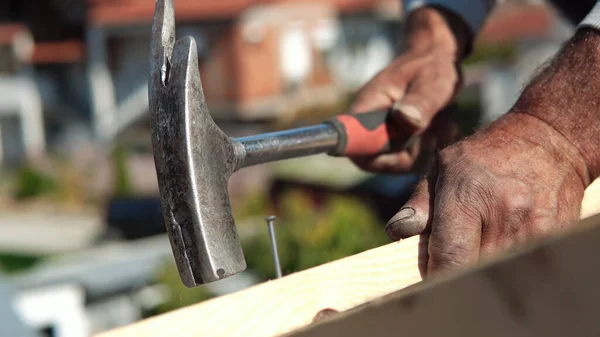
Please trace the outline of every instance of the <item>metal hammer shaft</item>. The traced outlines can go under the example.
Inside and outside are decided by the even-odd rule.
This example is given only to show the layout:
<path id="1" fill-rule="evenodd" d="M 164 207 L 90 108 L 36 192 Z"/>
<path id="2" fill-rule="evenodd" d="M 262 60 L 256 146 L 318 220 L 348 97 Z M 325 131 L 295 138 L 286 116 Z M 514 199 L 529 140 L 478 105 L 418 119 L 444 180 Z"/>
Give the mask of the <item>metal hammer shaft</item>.
<path id="1" fill-rule="evenodd" d="M 237 169 L 241 168 L 275 161 L 317 154 L 329 152 L 335 149 L 339 140 L 339 136 L 336 130 L 330 124 L 319 124 L 319 125 L 263 134 L 235 139 L 233 140 L 236 145 Z"/>
<path id="2" fill-rule="evenodd" d="M 281 160 L 324 153 L 336 156 L 368 156 L 402 148 L 410 145 L 413 132 L 399 130 L 397 123 L 390 123 L 391 114 L 387 111 L 377 111 L 354 115 L 342 115 L 317 125 L 233 139 L 236 155 L 236 170 L 245 167 Z"/>

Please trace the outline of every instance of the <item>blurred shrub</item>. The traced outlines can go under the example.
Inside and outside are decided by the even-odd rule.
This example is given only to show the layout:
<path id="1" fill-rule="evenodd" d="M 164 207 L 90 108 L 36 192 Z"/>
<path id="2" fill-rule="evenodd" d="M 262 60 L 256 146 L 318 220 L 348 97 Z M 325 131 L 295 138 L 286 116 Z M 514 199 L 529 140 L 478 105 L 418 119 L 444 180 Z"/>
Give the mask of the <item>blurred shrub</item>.
<path id="1" fill-rule="evenodd" d="M 42 260 L 43 258 L 39 256 L 20 255 L 14 254 L 0 254 L 0 270 L 4 273 L 12 273 L 16 272 L 23 271 L 34 266 Z"/>
<path id="2" fill-rule="evenodd" d="M 480 128 L 482 124 L 481 116 L 483 112 L 480 105 L 482 104 L 480 95 L 479 88 L 475 87 L 470 87 L 462 90 L 460 94 L 456 98 L 456 103 L 457 109 L 456 114 L 453 118 L 459 124 L 461 137 L 465 137 L 470 135 Z"/>
<path id="3" fill-rule="evenodd" d="M 15 189 L 14 194 L 17 199 L 23 199 L 35 197 L 45 194 L 56 192 L 58 190 L 59 186 L 58 182 L 53 178 L 43 172 L 39 171 L 32 167 L 26 166 L 19 168 L 16 175 Z"/>
<path id="4" fill-rule="evenodd" d="M 35 167 L 28 165 L 21 167 L 15 172 L 15 176 L 13 180 L 13 195 L 17 200 L 22 201 L 30 199 L 42 199 L 48 202 L 58 203 L 64 206 L 70 206 L 79 207 L 86 202 L 85 177 L 83 173 L 78 170 L 68 158 L 62 158 L 58 156 L 49 160 L 46 164 Z"/>
<path id="5" fill-rule="evenodd" d="M 255 191 L 246 196 L 245 195 L 243 199 L 239 197 L 231 200 L 232 204 L 232 211 L 236 220 L 240 219 L 245 219 L 255 217 L 265 217 L 266 214 L 272 214 L 272 206 L 270 202 L 268 194 L 263 191 Z"/>
<path id="6" fill-rule="evenodd" d="M 282 266 L 282 271 L 286 274 L 302 270 L 364 251 L 390 242 L 375 215 L 368 206 L 353 198 L 342 196 L 331 196 L 323 206 L 317 210 L 308 195 L 298 191 L 292 191 L 285 194 L 281 202 L 281 213 L 276 221 L 276 230 L 278 249 Z M 264 280 L 275 276 L 271 250 L 266 224 L 264 229 L 251 238 L 243 240 L 244 250 L 249 268 L 258 274 Z"/>
<path id="7" fill-rule="evenodd" d="M 512 42 L 505 42 L 507 43 L 487 44 L 476 44 L 474 48 L 473 52 L 464 62 L 465 65 L 473 64 L 481 62 L 496 61 L 506 62 L 511 61 L 517 56 L 517 47 L 516 43 Z"/>
<path id="8" fill-rule="evenodd" d="M 381 223 L 377 219 L 374 213 L 368 206 L 356 199 L 345 196 L 330 196 L 323 206 L 317 207 L 308 194 L 299 190 L 291 190 L 286 192 L 279 201 L 280 209 L 276 224 L 276 230 L 278 249 L 284 275 L 319 265 L 383 245 L 389 242 Z M 168 287 L 172 298 L 147 315 L 159 314 L 210 299 L 214 296 L 204 287 L 189 289 L 182 284 L 175 265 L 171 261 L 159 271 L 156 281 Z M 253 236 L 241 238 L 249 270 L 264 280 L 275 277 L 271 248 L 266 224 L 261 221 L 254 224 Z M 235 206 L 237 223 L 247 217 L 265 216 L 273 208 L 266 193 L 254 195 Z"/>
<path id="9" fill-rule="evenodd" d="M 148 316 L 163 313 L 194 304 L 211 298 L 213 295 L 202 286 L 194 288 L 187 288 L 182 282 L 174 262 L 170 261 L 164 265 L 158 273 L 156 280 L 162 285 L 166 286 L 171 296 L 169 300 L 161 304 L 153 311 L 147 314 Z"/>
<path id="10" fill-rule="evenodd" d="M 129 174 L 127 167 L 127 151 L 123 145 L 118 144 L 113 148 L 112 155 L 114 169 L 115 185 L 114 192 L 116 196 L 120 197 L 131 196 L 133 189 L 130 181 Z"/>
<path id="11" fill-rule="evenodd" d="M 57 173 L 60 183 L 56 195 L 56 200 L 66 205 L 77 206 L 81 206 L 86 202 L 85 179 L 85 174 L 76 168 L 68 159 L 57 161 L 56 167 Z"/>

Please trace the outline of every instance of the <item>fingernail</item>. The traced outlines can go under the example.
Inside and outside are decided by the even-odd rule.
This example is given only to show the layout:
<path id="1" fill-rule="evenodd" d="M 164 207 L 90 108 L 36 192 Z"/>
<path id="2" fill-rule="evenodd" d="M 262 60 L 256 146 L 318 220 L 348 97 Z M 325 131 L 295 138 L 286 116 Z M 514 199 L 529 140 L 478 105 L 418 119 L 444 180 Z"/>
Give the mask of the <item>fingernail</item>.
<path id="1" fill-rule="evenodd" d="M 393 234 L 398 226 L 402 221 L 410 218 L 414 216 L 416 212 L 415 211 L 412 207 L 404 207 L 395 215 L 390 219 L 386 225 L 385 229 L 388 233 L 389 234 Z"/>
<path id="2" fill-rule="evenodd" d="M 395 105 L 394 103 L 394 110 L 398 111 L 400 113 L 411 122 L 419 126 L 422 125 L 423 121 L 423 116 L 419 109 L 417 108 L 413 105 L 404 104 L 400 103 L 396 103 Z"/>

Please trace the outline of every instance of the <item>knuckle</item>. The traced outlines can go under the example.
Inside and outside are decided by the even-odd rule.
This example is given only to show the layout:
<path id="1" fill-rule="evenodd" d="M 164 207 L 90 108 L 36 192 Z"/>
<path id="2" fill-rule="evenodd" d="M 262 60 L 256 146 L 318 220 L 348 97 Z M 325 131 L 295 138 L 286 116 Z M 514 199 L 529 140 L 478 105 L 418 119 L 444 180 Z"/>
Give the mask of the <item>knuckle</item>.
<path id="1" fill-rule="evenodd" d="M 426 77 L 429 82 L 436 86 L 437 89 L 443 89 L 453 91 L 459 81 L 459 75 L 454 64 L 447 62 L 438 62 L 432 66 L 423 68 L 421 74 Z M 439 96 L 440 92 L 436 92 L 436 96 Z"/>
<path id="2" fill-rule="evenodd" d="M 514 190 L 510 191 L 506 191 L 504 194 L 503 192 L 502 203 L 504 211 L 512 213 L 520 213 L 527 212 L 533 209 L 534 205 L 534 201 L 532 196 L 530 192 L 524 191 L 517 191 Z"/>
<path id="3" fill-rule="evenodd" d="M 471 259 L 471 251 L 462 245 L 458 244 L 439 246 L 431 246 L 430 243 L 429 256 L 433 268 L 445 270 L 455 269 L 456 268 L 468 264 Z"/>
<path id="4" fill-rule="evenodd" d="M 549 222 L 545 221 L 533 221 L 526 227 L 528 227 L 528 231 L 531 236 L 535 238 L 536 237 L 540 237 L 550 233 L 554 230 L 553 229 Z"/>
<path id="5" fill-rule="evenodd" d="M 525 243 L 533 239 L 542 238 L 554 232 L 556 229 L 557 224 L 546 217 L 536 218 L 529 213 L 524 215 L 518 221 L 513 221 L 505 225 L 512 229 L 512 235 L 514 243 Z M 513 220 L 517 220 L 517 218 L 513 216 Z"/>
<path id="6" fill-rule="evenodd" d="M 423 116 L 424 118 L 428 118 L 432 115 L 432 111 L 435 110 L 435 102 L 434 102 L 418 92 L 414 92 L 407 95 L 405 99 L 401 100 L 403 104 L 414 106 Z"/>
<path id="7" fill-rule="evenodd" d="M 389 73 L 388 74 L 395 82 L 406 83 L 408 80 L 409 76 L 407 67 L 405 64 L 401 64 L 396 66 L 389 69 Z"/>
<path id="8" fill-rule="evenodd" d="M 470 149 L 467 140 L 463 140 L 443 149 L 440 153 L 440 159 L 448 166 L 454 166 L 464 162 L 470 160 L 472 149 Z"/>
<path id="9" fill-rule="evenodd" d="M 440 151 L 438 157 L 439 164 L 441 168 L 447 169 L 451 169 L 455 164 L 457 160 L 461 160 L 462 154 L 461 143 L 456 143 L 456 144 L 445 148 Z"/>
<path id="10" fill-rule="evenodd" d="M 482 212 L 489 211 L 491 207 L 496 207 L 497 192 L 495 180 L 488 171 L 475 163 L 468 154 L 468 150 L 464 144 L 458 143 L 452 146 L 444 148 L 439 155 L 441 173 L 440 178 L 443 182 L 452 186 L 451 191 L 453 199 L 456 200 L 466 214 L 478 217 Z"/>
<path id="11" fill-rule="evenodd" d="M 453 91 L 458 82 L 458 77 L 453 73 L 447 73 L 442 76 L 437 78 L 436 84 L 439 89 L 443 90 L 444 93 L 447 94 Z M 438 97 L 441 96 L 438 92 Z"/>
<path id="12" fill-rule="evenodd" d="M 496 206 L 497 207 L 500 219 L 499 225 L 504 228 L 504 233 L 511 237 L 517 237 L 522 236 L 524 232 L 529 232 L 530 230 L 537 231 L 537 229 L 529 228 L 529 225 L 535 226 L 539 219 L 545 218 L 544 216 L 540 217 L 535 214 L 535 201 L 531 189 L 521 184 L 514 185 L 509 183 L 508 186 L 500 190 L 499 199 Z M 525 234 L 527 237 L 529 234 Z"/>

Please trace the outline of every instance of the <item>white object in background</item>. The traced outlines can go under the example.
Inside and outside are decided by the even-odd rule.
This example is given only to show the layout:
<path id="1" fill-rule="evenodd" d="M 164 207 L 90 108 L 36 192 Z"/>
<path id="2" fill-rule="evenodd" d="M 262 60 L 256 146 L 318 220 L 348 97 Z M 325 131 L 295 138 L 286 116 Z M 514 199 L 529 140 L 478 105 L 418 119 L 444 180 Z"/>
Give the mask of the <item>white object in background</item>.
<path id="1" fill-rule="evenodd" d="M 557 40 L 551 40 L 545 41 L 524 41 L 520 47 L 517 60 L 512 64 L 500 64 L 489 66 L 485 79 L 481 85 L 483 105 L 483 123 L 487 124 L 492 122 L 510 110 L 519 97 L 523 89 L 529 82 L 539 68 L 559 51 L 563 41 Z"/>
<path id="2" fill-rule="evenodd" d="M 297 22 L 292 22 L 282 29 L 280 44 L 280 59 L 281 69 L 285 80 L 290 84 L 296 84 L 300 83 L 307 78 L 312 66 L 312 59 L 310 42 L 301 24 Z"/>
<path id="3" fill-rule="evenodd" d="M 325 51 L 331 49 L 335 45 L 339 38 L 340 32 L 340 28 L 338 22 L 330 18 L 328 18 L 319 20 L 316 26 L 313 31 L 313 39 L 315 47 L 321 51 Z"/>
<path id="4" fill-rule="evenodd" d="M 4 93 L 0 97 L 0 118 L 17 118 L 20 123 L 20 130 L 16 131 L 11 129 L 11 131 L 19 134 L 26 157 L 31 159 L 44 153 L 46 148 L 44 129 L 42 104 L 40 94 L 36 84 L 32 76 L 29 72 L 24 71 L 16 76 L 0 76 L 0 92 Z M 2 145 L 2 139 L 0 139 L 0 146 L 7 157 L 0 157 L 0 160 L 8 160 L 9 154 L 17 155 L 21 153 L 20 149 L 15 148 L 9 149 L 10 146 L 15 147 L 17 142 L 13 140 Z"/>
<path id="5" fill-rule="evenodd" d="M 482 116 L 481 122 L 485 125 L 490 123 L 506 113 L 512 106 L 516 102 L 518 89 L 516 83 L 516 78 L 511 66 L 490 66 L 484 80 L 481 84 Z"/>
<path id="6" fill-rule="evenodd" d="M 121 295 L 105 297 L 97 299 L 86 307 L 86 311 L 89 322 L 89 334 L 93 336 L 102 332 L 131 324 L 143 318 L 140 306 L 132 298 L 129 294 L 125 293 Z"/>
<path id="7" fill-rule="evenodd" d="M 59 337 L 85 337 L 89 336 L 89 325 L 85 310 L 85 292 L 80 286 L 74 285 L 58 285 L 18 292 L 15 296 L 14 305 L 14 309 L 17 314 L 25 324 L 37 330 L 41 330 L 51 328 L 54 336 Z"/>
<path id="8" fill-rule="evenodd" d="M 382 35 L 376 35 L 369 40 L 367 47 L 366 54 L 365 75 L 366 80 L 363 81 L 365 82 L 369 80 L 382 70 L 393 60 L 394 52 L 391 43 Z"/>
<path id="9" fill-rule="evenodd" d="M 93 125 L 96 138 L 101 141 L 107 141 L 111 139 L 118 115 L 116 114 L 117 105 L 113 78 L 108 65 L 108 53 L 106 45 L 106 34 L 101 28 L 95 27 L 87 30 L 86 34 L 87 58 L 87 77 L 89 85 L 92 115 L 93 113 Z"/>
<path id="10" fill-rule="evenodd" d="M 244 24 L 242 30 L 242 35 L 245 41 L 249 43 L 260 43 L 264 41 L 266 33 L 266 28 L 264 23 L 259 21 L 251 21 Z"/>
<path id="11" fill-rule="evenodd" d="M 392 61 L 394 56 L 394 52 L 392 44 L 381 34 L 373 34 L 367 41 L 364 46 L 353 45 L 352 41 L 345 42 L 339 44 L 332 50 L 332 54 L 329 58 L 329 63 L 336 81 L 341 86 L 351 91 L 357 89 L 363 85 Z"/>

